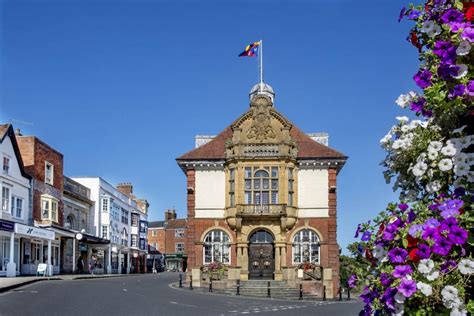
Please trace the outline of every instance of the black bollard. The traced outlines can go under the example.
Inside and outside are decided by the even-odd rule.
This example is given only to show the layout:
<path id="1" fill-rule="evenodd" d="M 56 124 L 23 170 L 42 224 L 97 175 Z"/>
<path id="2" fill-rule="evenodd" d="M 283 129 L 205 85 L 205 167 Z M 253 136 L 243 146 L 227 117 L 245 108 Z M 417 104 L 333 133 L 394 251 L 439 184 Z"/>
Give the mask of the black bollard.
<path id="1" fill-rule="evenodd" d="M 268 282 L 267 293 L 267 297 L 270 298 L 271 296 L 270 284 L 271 284 L 269 280 Z"/>
<path id="2" fill-rule="evenodd" d="M 212 283 L 212 278 L 210 279 L 209 288 L 209 292 L 213 292 Z"/>
<path id="3" fill-rule="evenodd" d="M 179 288 L 182 288 L 183 287 L 182 282 L 182 274 L 179 274 Z"/>
<path id="4" fill-rule="evenodd" d="M 342 301 L 342 289 L 340 286 L 339 291 L 339 301 Z"/>
<path id="5" fill-rule="evenodd" d="M 302 284 L 300 284 L 299 291 L 299 300 L 303 300 L 303 293 Z"/>
<path id="6" fill-rule="evenodd" d="M 237 290 L 236 295 L 240 295 L 240 280 L 237 280 Z"/>
<path id="7" fill-rule="evenodd" d="M 350 290 L 348 287 L 347 292 L 347 300 L 348 300 L 352 299 L 350 297 Z"/>
<path id="8" fill-rule="evenodd" d="M 323 286 L 323 299 L 321 300 L 326 301 L 326 286 Z"/>
<path id="9" fill-rule="evenodd" d="M 189 289 L 192 290 L 193 290 L 192 278 L 190 278 L 190 282 Z"/>

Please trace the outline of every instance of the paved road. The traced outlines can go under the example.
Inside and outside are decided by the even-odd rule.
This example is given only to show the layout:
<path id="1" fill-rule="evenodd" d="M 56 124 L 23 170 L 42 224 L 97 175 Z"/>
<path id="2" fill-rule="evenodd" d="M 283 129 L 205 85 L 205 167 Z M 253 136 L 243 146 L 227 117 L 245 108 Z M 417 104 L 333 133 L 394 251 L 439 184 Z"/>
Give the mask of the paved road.
<path id="1" fill-rule="evenodd" d="M 293 315 L 297 312 L 299 316 L 308 315 L 357 315 L 361 307 L 361 303 L 351 302 L 308 302 L 256 299 L 205 294 L 170 288 L 169 284 L 177 281 L 178 273 L 162 273 L 157 275 L 149 275 L 90 280 L 52 281 L 45 281 L 26 286 L 0 295 L 0 315 L 101 315 L 184 315 L 240 316 L 245 315 Z"/>

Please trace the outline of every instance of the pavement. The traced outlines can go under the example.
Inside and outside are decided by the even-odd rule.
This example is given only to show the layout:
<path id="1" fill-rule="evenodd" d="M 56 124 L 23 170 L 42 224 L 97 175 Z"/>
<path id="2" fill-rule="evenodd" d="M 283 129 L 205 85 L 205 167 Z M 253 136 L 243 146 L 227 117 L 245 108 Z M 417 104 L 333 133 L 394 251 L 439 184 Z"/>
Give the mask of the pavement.
<path id="1" fill-rule="evenodd" d="M 344 301 L 340 302 L 332 300 L 322 301 L 292 301 L 216 295 L 187 289 L 175 289 L 170 285 L 177 281 L 179 273 L 168 273 L 137 275 L 130 277 L 126 275 L 110 278 L 100 278 L 51 280 L 47 282 L 39 282 L 20 287 L 0 294 L 0 316 L 9 315 L 120 315 L 161 315 L 198 316 L 202 315 L 217 316 L 266 315 L 296 315 L 300 316 L 311 315 L 357 315 L 363 306 L 359 300 Z"/>
<path id="2" fill-rule="evenodd" d="M 89 279 L 106 278 L 128 276 L 136 276 L 136 274 L 129 274 L 125 275 L 117 274 L 93 274 L 95 275 L 87 274 L 76 274 L 74 275 L 55 275 L 50 277 L 38 276 L 21 276 L 10 278 L 4 277 L 0 278 L 0 293 L 2 293 L 25 285 L 41 281 L 49 281 L 72 280 Z"/>

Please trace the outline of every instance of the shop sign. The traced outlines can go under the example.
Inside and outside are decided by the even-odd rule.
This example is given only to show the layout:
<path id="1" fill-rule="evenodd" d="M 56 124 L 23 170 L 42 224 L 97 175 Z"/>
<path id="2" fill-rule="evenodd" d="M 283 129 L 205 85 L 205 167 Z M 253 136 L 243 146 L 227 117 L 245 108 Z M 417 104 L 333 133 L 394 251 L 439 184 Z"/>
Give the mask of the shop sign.
<path id="1" fill-rule="evenodd" d="M 80 243 L 79 246 L 79 251 L 87 251 L 87 245 Z"/>
<path id="2" fill-rule="evenodd" d="M 112 252 L 117 253 L 118 251 L 117 250 L 117 246 L 112 246 L 111 249 Z"/>
<path id="3" fill-rule="evenodd" d="M 8 231 L 13 232 L 14 230 L 14 223 L 9 221 L 1 220 L 0 218 L 0 230 Z"/>
<path id="4" fill-rule="evenodd" d="M 15 233 L 19 233 L 20 234 L 29 236 L 34 237 L 46 239 L 53 240 L 55 239 L 55 235 L 54 231 L 52 231 L 36 227 L 24 225 L 23 224 L 15 223 Z"/>

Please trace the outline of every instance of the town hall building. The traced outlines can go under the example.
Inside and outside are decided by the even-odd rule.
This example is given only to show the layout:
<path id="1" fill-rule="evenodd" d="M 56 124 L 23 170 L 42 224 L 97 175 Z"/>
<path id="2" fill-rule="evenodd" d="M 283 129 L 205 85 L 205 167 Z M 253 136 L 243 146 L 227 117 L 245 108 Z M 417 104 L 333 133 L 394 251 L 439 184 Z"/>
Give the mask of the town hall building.
<path id="1" fill-rule="evenodd" d="M 299 277 L 297 271 L 304 266 L 320 267 L 330 293 L 335 294 L 339 286 L 339 247 L 337 241 L 337 211 L 336 206 L 337 176 L 347 159 L 345 155 L 327 146 L 327 136 L 304 133 L 274 108 L 274 91 L 270 85 L 261 83 L 254 86 L 250 93 L 250 108 L 215 137 L 210 136 L 196 137 L 196 148 L 177 158 L 177 163 L 187 176 L 187 240 L 186 247 L 188 271 L 193 271 L 215 262 L 228 266 L 228 276 L 244 281 L 250 279 L 294 280 Z"/>

